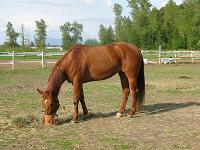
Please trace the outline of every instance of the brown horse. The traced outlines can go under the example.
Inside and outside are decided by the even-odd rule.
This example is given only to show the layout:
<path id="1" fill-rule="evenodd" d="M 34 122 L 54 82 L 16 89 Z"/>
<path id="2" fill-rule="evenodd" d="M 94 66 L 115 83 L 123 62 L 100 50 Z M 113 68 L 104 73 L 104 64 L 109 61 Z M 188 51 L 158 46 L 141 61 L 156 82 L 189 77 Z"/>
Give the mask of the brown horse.
<path id="1" fill-rule="evenodd" d="M 51 124 L 55 123 L 55 116 L 57 111 L 59 107 L 59 103 L 58 96 L 61 86 L 65 80 L 73 84 L 73 93 L 74 97 L 73 101 L 74 107 L 74 111 L 72 121 L 77 121 L 78 117 L 78 105 L 80 100 L 82 107 L 84 116 L 88 114 L 88 110 L 85 103 L 84 99 L 83 88 L 83 83 L 91 81 L 103 80 L 109 78 L 118 73 L 120 77 L 123 94 L 122 103 L 119 111 L 116 116 L 119 117 L 124 113 L 130 91 L 132 92 L 132 104 L 131 109 L 129 115 L 131 118 L 135 113 L 137 108 L 143 105 L 145 90 L 144 67 L 143 58 L 141 53 L 139 49 L 135 46 L 127 43 L 121 42 L 97 47 L 91 47 L 83 45 L 77 45 L 71 48 L 55 65 L 49 78 L 48 82 L 48 86 L 45 92 L 37 89 L 40 94 L 42 94 L 42 102 L 45 109 L 45 124 Z"/>

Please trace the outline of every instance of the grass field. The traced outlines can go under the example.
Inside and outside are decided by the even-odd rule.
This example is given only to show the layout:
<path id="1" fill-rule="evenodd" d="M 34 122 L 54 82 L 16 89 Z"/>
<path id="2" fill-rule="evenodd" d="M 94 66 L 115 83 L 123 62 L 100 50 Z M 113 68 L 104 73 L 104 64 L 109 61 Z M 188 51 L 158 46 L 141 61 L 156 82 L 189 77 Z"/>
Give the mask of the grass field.
<path id="1" fill-rule="evenodd" d="M 13 71 L 7 70 L 4 66 L 0 66 L 0 149 L 14 150 L 29 149 L 48 149 L 46 150 L 55 149 L 57 150 L 62 149 L 113 149 L 124 150 L 128 149 L 139 150 L 156 149 L 165 150 L 199 149 L 200 143 L 200 64 L 183 64 L 179 65 L 145 65 L 146 91 L 146 100 L 144 108 L 139 112 L 132 119 L 125 116 L 121 118 L 114 118 L 120 106 L 122 93 L 118 75 L 108 80 L 96 82 L 91 82 L 84 85 L 85 99 L 87 105 L 90 112 L 89 117 L 85 120 L 80 119 L 79 123 L 76 124 L 70 123 L 73 105 L 72 104 L 72 86 L 68 83 L 63 84 L 59 97 L 61 106 L 58 112 L 58 125 L 52 126 L 46 126 L 42 124 L 43 110 L 39 96 L 36 90 L 38 88 L 45 89 L 50 71 L 50 67 L 46 67 L 42 70 L 39 65 L 19 66 Z M 130 103 L 127 104 L 127 111 L 130 107 Z"/>

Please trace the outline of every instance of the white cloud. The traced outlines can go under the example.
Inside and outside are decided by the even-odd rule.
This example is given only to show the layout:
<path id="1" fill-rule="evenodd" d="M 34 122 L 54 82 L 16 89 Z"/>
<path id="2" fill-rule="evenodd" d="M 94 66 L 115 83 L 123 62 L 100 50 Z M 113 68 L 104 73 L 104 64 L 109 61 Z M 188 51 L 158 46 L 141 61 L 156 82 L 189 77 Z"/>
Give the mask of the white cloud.
<path id="1" fill-rule="evenodd" d="M 108 7 L 112 7 L 113 3 L 112 0 L 106 0 L 106 4 Z"/>
<path id="2" fill-rule="evenodd" d="M 87 5 L 90 5 L 95 4 L 96 0 L 81 0 L 81 2 Z"/>
<path id="3" fill-rule="evenodd" d="M 0 19 L 0 32 L 2 30 L 3 31 L 5 24 L 5 22 L 4 21 Z"/>
<path id="4" fill-rule="evenodd" d="M 165 1 L 159 4 L 161 5 L 159 6 L 160 8 L 165 6 L 168 2 L 169 1 Z"/>
<path id="5" fill-rule="evenodd" d="M 72 7 L 76 5 L 74 5 L 68 1 L 67 3 L 65 0 L 54 1 L 56 0 L 18 0 L 15 2 L 17 2 L 23 5 L 23 4 L 40 5 L 40 6 L 43 5 L 48 6 L 52 6 L 56 7 L 54 6 L 65 7 Z"/>
<path id="6" fill-rule="evenodd" d="M 158 8 L 159 9 L 165 6 L 169 1 L 170 0 L 150 0 L 150 1 L 153 6 Z M 182 0 L 175 0 L 175 2 L 178 6 L 179 5 L 184 1 Z"/>
<path id="7" fill-rule="evenodd" d="M 96 3 L 98 1 L 94 0 L 81 0 L 81 2 L 87 5 L 92 5 Z M 104 2 L 104 6 L 105 5 L 109 7 L 111 7 L 113 5 L 113 1 L 111 0 L 104 0 L 103 4 Z M 101 0 L 101 2 L 102 2 L 102 1 Z"/>

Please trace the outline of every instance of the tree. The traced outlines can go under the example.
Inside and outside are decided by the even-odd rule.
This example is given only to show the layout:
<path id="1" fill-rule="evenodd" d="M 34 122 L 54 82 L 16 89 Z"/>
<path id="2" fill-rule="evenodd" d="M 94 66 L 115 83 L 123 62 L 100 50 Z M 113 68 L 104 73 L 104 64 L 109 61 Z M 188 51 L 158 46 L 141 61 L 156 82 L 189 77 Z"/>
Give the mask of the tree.
<path id="1" fill-rule="evenodd" d="M 21 26 L 21 34 L 20 32 L 21 40 L 21 44 L 24 48 L 25 42 L 25 36 L 24 31 L 25 33 L 24 29 L 24 25 L 22 23 Z"/>
<path id="2" fill-rule="evenodd" d="M 158 45 L 162 45 L 162 48 L 169 49 L 199 49 L 200 29 L 200 0 L 185 0 L 182 4 L 178 6 L 173 0 L 169 0 L 167 4 L 159 10 L 155 8 L 153 8 L 149 0 L 127 0 L 130 8 L 130 16 L 126 17 L 122 16 L 123 8 L 119 4 L 115 4 L 113 10 L 115 17 L 114 30 L 115 28 L 115 41 L 124 41 L 132 43 L 144 49 L 154 49 L 158 47 Z M 102 30 L 101 39 L 106 36 L 102 33 L 105 32 L 105 27 L 102 26 L 100 29 Z"/>
<path id="3" fill-rule="evenodd" d="M 12 47 L 17 46 L 18 46 L 17 41 L 17 37 L 20 35 L 16 32 L 15 31 L 13 27 L 11 22 L 8 22 L 6 26 L 6 40 L 5 45 Z"/>
<path id="4" fill-rule="evenodd" d="M 87 45 L 93 46 L 97 46 L 98 45 L 98 41 L 96 39 L 93 38 L 85 40 L 84 44 L 85 43 Z"/>
<path id="5" fill-rule="evenodd" d="M 182 19 L 184 22 L 185 27 L 184 28 L 184 33 L 188 49 L 198 49 L 198 45 L 197 47 L 200 37 L 200 8 L 199 10 L 200 4 L 200 0 L 185 0 L 183 4 L 183 10 L 184 14 L 183 16 L 182 14 Z M 183 17 L 184 16 L 184 19 Z"/>
<path id="6" fill-rule="evenodd" d="M 68 49 L 72 46 L 78 43 L 82 42 L 82 38 L 81 33 L 83 32 L 83 28 L 82 24 L 80 24 L 76 22 L 71 23 L 69 22 L 65 22 L 65 24 L 61 26 L 60 25 L 60 30 L 62 33 L 62 48 L 64 49 Z"/>
<path id="7" fill-rule="evenodd" d="M 164 30 L 163 30 L 166 37 L 165 44 L 166 42 L 167 48 L 172 48 L 176 47 L 174 46 L 175 40 L 174 42 L 174 37 L 177 33 L 176 21 L 177 11 L 177 7 L 174 1 L 173 0 L 169 0 L 169 1 L 165 7 L 163 9 L 163 26 Z"/>
<path id="8" fill-rule="evenodd" d="M 122 23 L 123 25 L 122 14 L 122 10 L 123 10 L 122 6 L 118 4 L 114 4 L 114 8 L 113 9 L 115 16 L 115 21 L 114 26 L 115 24 L 115 40 L 118 41 L 122 41 L 123 37 L 122 36 L 123 33 L 122 29 L 123 31 Z"/>
<path id="9" fill-rule="evenodd" d="M 31 41 L 29 45 L 30 47 L 34 47 L 34 45 L 35 47 L 34 42 Z"/>
<path id="10" fill-rule="evenodd" d="M 160 19 L 159 15 L 159 11 L 155 8 L 153 8 L 149 14 L 148 17 L 149 22 L 148 24 L 147 31 L 145 37 L 145 48 L 150 49 L 154 49 L 158 47 L 161 43 L 161 30 L 159 24 L 160 24 L 159 21 L 160 23 L 159 17 Z"/>
<path id="11" fill-rule="evenodd" d="M 36 28 L 35 33 L 36 31 L 35 37 L 35 41 L 36 47 L 43 48 L 46 46 L 46 35 L 47 37 L 46 30 L 47 26 L 44 20 L 42 19 L 39 21 L 35 21 L 36 23 Z"/>
<path id="12" fill-rule="evenodd" d="M 107 29 L 107 40 L 108 44 L 113 43 L 115 41 L 115 37 L 114 30 L 112 27 L 113 26 L 109 26 Z"/>
<path id="13" fill-rule="evenodd" d="M 101 23 L 99 30 L 99 36 L 100 44 L 102 45 L 107 44 L 107 36 L 106 38 L 107 34 L 107 28 L 102 24 Z"/>
<path id="14" fill-rule="evenodd" d="M 115 37 L 113 28 L 111 27 L 113 26 L 109 26 L 107 29 L 104 25 L 101 24 L 100 26 L 99 33 L 100 44 L 103 45 L 113 43 L 115 41 L 114 38 Z"/>
<path id="15" fill-rule="evenodd" d="M 132 38 L 135 39 L 134 43 L 140 47 L 145 47 L 146 45 L 146 37 L 148 33 L 149 18 L 149 14 L 151 11 L 152 4 L 148 1 L 150 0 L 128 0 L 129 6 L 131 9 L 131 15 L 133 24 L 132 25 L 132 32 L 134 32 L 135 36 Z"/>

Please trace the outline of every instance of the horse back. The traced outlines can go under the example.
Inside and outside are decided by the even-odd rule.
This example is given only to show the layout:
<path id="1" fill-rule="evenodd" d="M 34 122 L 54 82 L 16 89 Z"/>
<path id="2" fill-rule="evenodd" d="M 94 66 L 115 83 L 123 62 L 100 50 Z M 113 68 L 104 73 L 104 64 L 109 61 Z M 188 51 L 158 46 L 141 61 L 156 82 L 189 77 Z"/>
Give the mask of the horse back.
<path id="1" fill-rule="evenodd" d="M 77 78 L 82 82 L 86 82 L 94 80 L 101 80 L 106 79 L 121 71 L 125 71 L 131 67 L 129 66 L 132 66 L 134 70 L 133 64 L 138 63 L 139 63 L 140 52 L 138 48 L 135 46 L 130 44 L 119 42 L 121 43 L 116 43 L 108 45 L 103 46 L 93 47 L 81 45 L 75 46 L 71 49 L 69 53 L 63 61 L 66 66 L 67 73 L 70 80 L 74 80 L 72 79 Z"/>

